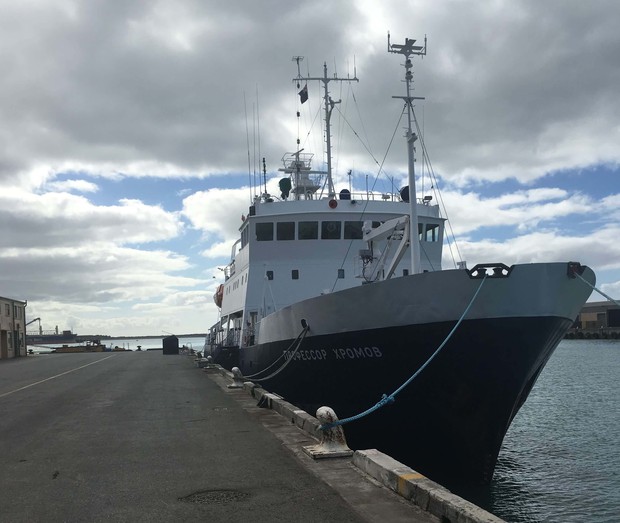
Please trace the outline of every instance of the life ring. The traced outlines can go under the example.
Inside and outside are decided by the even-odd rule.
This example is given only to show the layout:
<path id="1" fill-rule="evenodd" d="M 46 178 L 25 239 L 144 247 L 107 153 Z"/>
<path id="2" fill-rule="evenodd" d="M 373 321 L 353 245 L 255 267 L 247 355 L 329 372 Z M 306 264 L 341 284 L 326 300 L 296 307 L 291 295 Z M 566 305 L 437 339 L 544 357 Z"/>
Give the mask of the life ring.
<path id="1" fill-rule="evenodd" d="M 217 289 L 213 297 L 215 303 L 218 308 L 221 308 L 223 299 L 224 288 L 223 284 L 220 284 Z"/>

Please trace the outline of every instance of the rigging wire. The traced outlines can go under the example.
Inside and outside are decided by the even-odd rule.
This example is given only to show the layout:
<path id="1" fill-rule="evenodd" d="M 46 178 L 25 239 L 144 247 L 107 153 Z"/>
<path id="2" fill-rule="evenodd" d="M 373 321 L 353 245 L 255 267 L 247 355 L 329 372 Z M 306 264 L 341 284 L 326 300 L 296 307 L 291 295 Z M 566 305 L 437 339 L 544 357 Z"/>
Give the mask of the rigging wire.
<path id="1" fill-rule="evenodd" d="M 252 142 L 253 148 L 253 160 L 252 162 L 253 176 L 255 180 L 257 176 L 257 163 L 256 146 L 257 148 L 256 141 L 256 118 L 257 120 L 256 111 L 256 105 L 253 103 L 252 109 L 253 113 L 253 138 Z"/>
<path id="2" fill-rule="evenodd" d="M 459 261 L 463 259 L 460 252 L 452 226 L 442 194 L 438 187 L 438 181 L 431 163 L 423 137 L 421 133 L 418 121 L 414 110 L 413 112 L 414 123 L 420 139 L 420 143 L 423 150 L 423 156 L 424 160 L 427 164 L 429 173 L 429 177 L 432 184 L 431 187 L 444 212 L 457 254 Z M 449 238 L 446 234 L 446 238 L 453 262 L 454 263 L 455 259 Z"/>
<path id="3" fill-rule="evenodd" d="M 383 171 L 383 167 L 397 131 L 405 111 L 404 108 L 400 116 L 387 148 L 386 152 L 381 162 L 379 162 L 370 149 L 369 145 L 366 144 L 361 138 L 357 131 L 353 127 L 344 114 L 343 118 L 345 122 L 350 128 L 353 133 L 363 146 L 369 154 L 375 163 L 378 167 L 377 175 L 376 175 L 372 186 L 370 190 L 373 191 L 378 179 L 379 175 L 383 172 L 387 177 L 387 173 Z M 395 189 L 393 184 L 393 180 L 388 177 L 392 185 L 392 189 Z"/>
<path id="4" fill-rule="evenodd" d="M 408 105 L 409 104 L 405 103 L 381 163 L 377 159 L 370 148 L 367 132 L 364 124 L 363 119 L 359 113 L 359 109 L 353 88 L 350 85 L 344 110 L 348 109 L 349 94 L 351 95 L 359 117 L 364 135 L 366 140 L 364 141 L 348 119 L 343 111 L 341 111 L 338 105 L 334 105 L 338 112 L 339 116 L 337 136 L 340 143 L 344 127 L 343 122 L 349 127 L 355 136 L 360 142 L 378 167 L 371 189 L 373 193 L 381 173 L 385 174 L 390 184 L 392 192 L 399 190 L 394 186 L 394 179 L 388 176 L 383 170 L 384 165 L 401 121 Z M 426 148 L 422 139 L 421 140 L 423 151 L 423 166 L 426 165 L 431 173 L 429 176 L 434 178 L 433 188 L 437 184 L 428 156 Z M 306 143 L 310 135 L 315 122 L 320 112 L 319 108 L 304 141 Z M 443 207 L 447 219 L 447 211 L 440 192 L 437 189 L 434 194 L 439 195 L 438 199 Z M 412 108 L 413 116 L 419 138 L 422 136 L 418 121 Z M 350 251 L 353 241 L 351 241 L 340 267 L 342 269 Z M 364 216 L 370 200 L 367 200 L 360 214 L 360 218 Z M 332 291 L 335 289 L 339 278 L 335 278 Z M 448 245 L 454 262 L 454 257 L 449 240 Z M 453 238 L 455 238 L 450 222 L 448 221 L 452 234 Z M 425 254 L 430 264 L 428 253 L 425 253 Z M 342 97 L 342 85 L 340 88 L 340 94 Z M 325 183 L 320 191 L 322 195 Z M 321 129 L 323 129 L 323 122 L 321 119 Z M 421 175 L 424 176 L 424 170 Z M 456 240 L 454 242 L 456 246 Z"/>
<path id="5" fill-rule="evenodd" d="M 338 111 L 338 118 L 336 134 L 336 144 L 335 149 L 339 152 L 341 148 L 342 132 L 343 127 L 342 122 L 342 114 Z M 338 170 L 340 154 L 335 154 L 335 164 L 332 169 L 332 178 L 334 175 Z M 339 82 L 339 99 L 342 100 L 343 82 Z M 346 105 L 345 107 L 345 114 L 346 112 Z M 332 151 L 333 153 L 334 148 L 333 146 Z"/>
<path id="6" fill-rule="evenodd" d="M 312 130 L 321 112 L 321 108 L 319 104 L 319 108 L 316 112 L 311 124 L 310 128 L 305 136 L 303 144 L 301 144 L 302 148 L 305 148 L 312 133 Z"/>
<path id="7" fill-rule="evenodd" d="M 321 104 L 319 103 L 316 111 L 310 125 L 307 124 L 307 115 L 312 112 L 312 103 L 313 97 L 309 96 L 306 102 L 308 105 L 308 111 L 301 111 L 298 93 L 299 89 L 295 90 L 298 111 L 297 112 L 297 150 L 305 149 L 311 138 L 316 139 L 316 133 L 312 132 L 317 120 L 321 114 L 322 108 Z M 308 130 L 305 135 L 303 144 L 300 139 L 300 135 L 301 131 L 300 126 L 300 119 L 303 114 L 305 126 Z M 298 85 L 301 85 L 300 82 L 302 78 L 299 73 L 298 78 Z M 313 146 L 313 150 L 319 150 L 315 143 Z M 326 183 L 326 179 L 324 184 Z"/>
<path id="8" fill-rule="evenodd" d="M 422 147 L 422 151 L 421 182 L 422 195 L 425 191 L 425 166 L 427 166 L 426 157 L 426 152 L 424 147 Z M 421 143 L 424 136 L 425 118 L 424 105 L 422 105 L 422 130 L 419 134 Z M 416 118 L 414 112 L 414 120 Z"/>
<path id="9" fill-rule="evenodd" d="M 575 275 L 594 290 L 600 294 L 604 297 L 609 301 L 614 303 L 615 305 L 620 306 L 620 302 L 611 297 L 603 292 L 594 285 L 593 285 L 584 278 L 577 272 L 574 272 Z"/>
<path id="10" fill-rule="evenodd" d="M 339 117 L 338 140 L 338 150 L 340 150 L 344 147 L 342 145 L 345 127 L 344 123 L 345 124 L 342 111 L 338 111 Z M 347 91 L 345 99 L 344 110 L 345 116 L 348 112 L 349 102 L 352 98 L 356 106 L 355 97 L 353 89 L 353 85 L 351 82 L 347 82 Z M 336 158 L 336 171 L 338 168 L 340 154 Z M 343 84 L 341 81 L 340 85 L 341 89 L 341 99 L 342 97 L 342 92 Z M 362 126 L 363 128 L 363 121 Z"/>
<path id="11" fill-rule="evenodd" d="M 359 105 L 357 102 L 353 88 L 353 86 L 351 86 L 351 91 L 353 100 L 362 129 L 366 143 L 370 144 L 370 141 L 364 124 L 364 120 L 360 112 Z M 372 157 L 373 154 L 371 150 L 369 144 L 368 149 Z"/>
<path id="12" fill-rule="evenodd" d="M 245 112 L 246 134 L 247 149 L 248 165 L 248 171 L 250 191 L 250 201 L 252 200 L 254 195 L 252 193 L 253 184 L 252 181 L 251 160 L 250 155 L 249 130 L 248 125 L 248 117 L 247 108 L 246 95 L 244 91 L 244 108 Z"/>
<path id="13" fill-rule="evenodd" d="M 256 86 L 256 104 L 257 126 L 257 131 L 258 149 L 258 153 L 257 160 L 255 161 L 259 162 L 259 168 L 258 166 L 259 176 L 260 178 L 260 163 L 261 153 L 260 130 L 260 121 L 259 106 L 258 83 Z"/>
<path id="14" fill-rule="evenodd" d="M 378 166 L 378 170 L 372 190 L 380 173 L 381 173 L 388 154 L 403 117 L 405 109 L 403 108 L 395 127 L 383 159 L 380 164 L 366 145 L 361 139 L 358 134 L 345 117 L 343 117 L 344 120 L 349 126 L 355 135 L 360 141 Z M 340 269 L 343 269 L 353 244 L 354 240 L 350 240 L 347 250 L 340 265 Z M 360 220 L 361 222 L 370 200 L 366 199 L 365 203 L 360 213 Z M 332 286 L 332 292 L 333 292 L 338 282 L 339 277 L 336 277 Z"/>
<path id="15" fill-rule="evenodd" d="M 427 167 L 429 179 L 431 183 L 431 187 L 437 199 L 440 204 L 447 221 L 449 230 L 452 237 L 452 242 L 450 242 L 450 237 L 446 235 L 448 246 L 454 265 L 456 266 L 454 254 L 452 248 L 453 243 L 456 250 L 458 259 L 463 260 L 461 255 L 443 197 L 441 192 L 438 188 L 438 181 L 433 169 L 423 137 L 422 129 L 421 129 L 415 112 L 412 107 L 413 118 L 422 149 L 423 157 L 422 165 Z M 377 165 L 379 164 L 367 143 L 363 141 L 346 117 L 342 115 L 343 120 L 351 129 L 354 134 L 360 141 Z M 382 169 L 393 141 L 396 130 L 393 134 L 379 169 L 371 187 L 373 192 L 381 172 L 387 175 Z M 394 185 L 394 180 L 388 177 L 392 191 L 398 190 Z M 404 107 L 399 120 L 399 125 L 407 106 L 407 102 Z M 352 91 L 355 104 L 359 114 L 359 105 L 357 104 L 353 90 Z M 364 134 L 366 131 L 360 114 L 360 120 Z M 424 171 L 421 175 L 424 176 Z"/>

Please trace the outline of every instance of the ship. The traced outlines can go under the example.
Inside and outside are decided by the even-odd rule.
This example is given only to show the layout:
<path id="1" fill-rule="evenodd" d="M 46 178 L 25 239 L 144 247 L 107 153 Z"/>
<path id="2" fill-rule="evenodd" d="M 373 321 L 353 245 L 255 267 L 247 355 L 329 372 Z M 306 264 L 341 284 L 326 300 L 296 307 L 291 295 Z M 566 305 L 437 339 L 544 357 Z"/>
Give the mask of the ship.
<path id="1" fill-rule="evenodd" d="M 300 75 L 295 78 L 302 105 L 309 82 L 318 81 L 323 93 L 327 169 L 313 170 L 312 154 L 299 147 L 284 155 L 278 197 L 265 191 L 251 199 L 214 300 L 219 308 L 218 321 L 207 331 L 204 352 L 226 368 L 238 367 L 246 380 L 256 383 L 312 414 L 321 406 L 332 407 L 341 421 L 351 449 L 377 448 L 443 485 L 487 484 L 491 481 L 503 438 L 555 348 L 572 325 L 596 282 L 593 269 L 571 260 L 509 265 L 494 260 L 468 268 L 465 261 L 445 269 L 441 267 L 446 220 L 432 195 L 416 195 L 415 145 L 423 141 L 414 110 L 412 60 L 426 54 L 426 37 L 422 46 L 409 38 L 402 44 L 392 44 L 388 35 L 388 51 L 404 58 L 404 95 L 391 97 L 402 100 L 409 184 L 391 193 L 335 188 L 331 171 L 330 117 L 337 102 L 330 97 L 329 84 L 358 81 L 356 74 L 345 78 L 328 75 L 326 64 L 320 77 Z"/>
<path id="2" fill-rule="evenodd" d="M 65 344 L 78 342 L 78 338 L 77 334 L 72 332 L 72 330 L 65 330 L 59 331 L 58 326 L 53 330 L 46 331 L 41 328 L 40 323 L 38 331 L 26 332 L 26 341 L 27 345 L 48 344 Z M 37 318 L 30 323 L 41 320 Z"/>

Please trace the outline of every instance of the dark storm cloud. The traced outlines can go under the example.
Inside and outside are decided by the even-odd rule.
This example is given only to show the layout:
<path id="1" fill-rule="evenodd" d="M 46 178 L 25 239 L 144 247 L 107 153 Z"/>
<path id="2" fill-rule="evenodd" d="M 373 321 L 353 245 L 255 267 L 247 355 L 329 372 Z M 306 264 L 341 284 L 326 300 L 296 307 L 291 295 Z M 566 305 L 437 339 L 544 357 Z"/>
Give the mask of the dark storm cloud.
<path id="1" fill-rule="evenodd" d="M 95 1 L 91 2 L 67 2 L 64 9 L 38 6 L 11 6 L 11 16 L 4 18 L 4 69 L 10 81 L 2 83 L 2 135 L 7 146 L 2 163 L 4 178 L 44 163 L 54 170 L 68 161 L 89 164 L 106 163 L 120 166 L 138 161 L 161 162 L 177 166 L 178 170 L 192 171 L 205 164 L 224 170 L 242 167 L 245 140 L 244 91 L 252 98 L 258 85 L 266 92 L 274 92 L 273 80 L 277 75 L 280 86 L 292 75 L 290 60 L 291 47 L 304 47 L 311 37 L 323 42 L 338 43 L 337 33 L 328 30 L 311 35 L 311 25 L 327 15 L 327 6 L 303 10 L 288 2 L 225 4 L 217 2 L 133 2 L 115 3 Z M 329 8 L 329 15 L 339 17 L 338 9 Z M 282 74 L 275 75 L 276 65 Z M 320 47 L 327 52 L 327 43 Z M 278 40 L 271 37 L 279 32 Z M 293 36 L 298 45 L 292 45 Z"/>
<path id="2" fill-rule="evenodd" d="M 620 113 L 615 90 L 620 72 L 614 65 L 620 49 L 620 39 L 613 20 L 620 9 L 615 2 L 441 2 L 411 2 L 397 8 L 390 3 L 366 2 L 122 2 L 93 1 L 46 4 L 7 4 L 2 23 L 2 60 L 5 80 L 0 87 L 1 177 L 7 178 L 43 165 L 53 172 L 69 162 L 140 174 L 128 166 L 141 162 L 165 165 L 170 173 L 198 174 L 210 170 L 225 172 L 244 169 L 246 143 L 244 93 L 251 120 L 258 90 L 262 140 L 267 154 L 279 159 L 283 140 L 292 140 L 284 131 L 284 118 L 293 116 L 283 104 L 292 97 L 293 55 L 306 55 L 302 70 L 318 76 L 323 60 L 343 74 L 356 58 L 360 78 L 359 97 L 372 127 L 368 134 L 375 148 L 384 148 L 399 110 L 389 96 L 400 93 L 399 59 L 385 53 L 385 33 L 391 28 L 394 40 L 429 35 L 429 55 L 416 65 L 419 94 L 427 97 L 423 112 L 428 135 L 437 146 L 443 174 L 493 178 L 516 175 L 518 163 L 527 179 L 550 170 L 619 159 L 606 145 Z M 585 134 L 596 136 L 586 147 L 575 147 L 574 141 Z"/>

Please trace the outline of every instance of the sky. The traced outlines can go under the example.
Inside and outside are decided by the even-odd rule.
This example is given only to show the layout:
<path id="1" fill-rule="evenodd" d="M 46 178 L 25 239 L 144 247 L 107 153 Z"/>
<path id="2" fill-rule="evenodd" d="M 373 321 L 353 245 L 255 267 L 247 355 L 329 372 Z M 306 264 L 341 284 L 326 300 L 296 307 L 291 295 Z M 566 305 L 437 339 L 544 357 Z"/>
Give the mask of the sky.
<path id="1" fill-rule="evenodd" d="M 372 187 L 381 192 L 406 185 L 406 151 L 403 137 L 402 102 L 391 97 L 403 94 L 402 56 L 387 53 L 387 31 L 394 43 L 427 37 L 427 55 L 414 61 L 416 111 L 435 179 L 418 159 L 419 191 L 439 190 L 461 258 L 470 266 L 487 261 L 513 263 L 576 260 L 595 269 L 599 289 L 620 298 L 620 31 L 620 3 L 614 1 L 540 0 L 412 0 L 408 1 L 176 0 L 52 0 L 0 1 L 0 296 L 28 301 L 27 318 L 40 317 L 44 329 L 71 329 L 81 334 L 125 336 L 203 333 L 218 319 L 213 297 L 261 172 L 261 158 L 265 158 L 269 191 L 275 192 L 282 154 L 295 150 L 298 136 L 305 151 L 315 153 L 315 168 L 324 164 L 318 82 L 308 82 L 309 101 L 299 106 L 296 56 L 304 56 L 299 68 L 303 76 L 322 76 L 325 62 L 330 76 L 358 78 L 359 82 L 330 83 L 332 98 L 341 100 L 333 116 L 335 189 Z M 450 248 L 444 247 L 444 268 L 454 266 Z"/>

